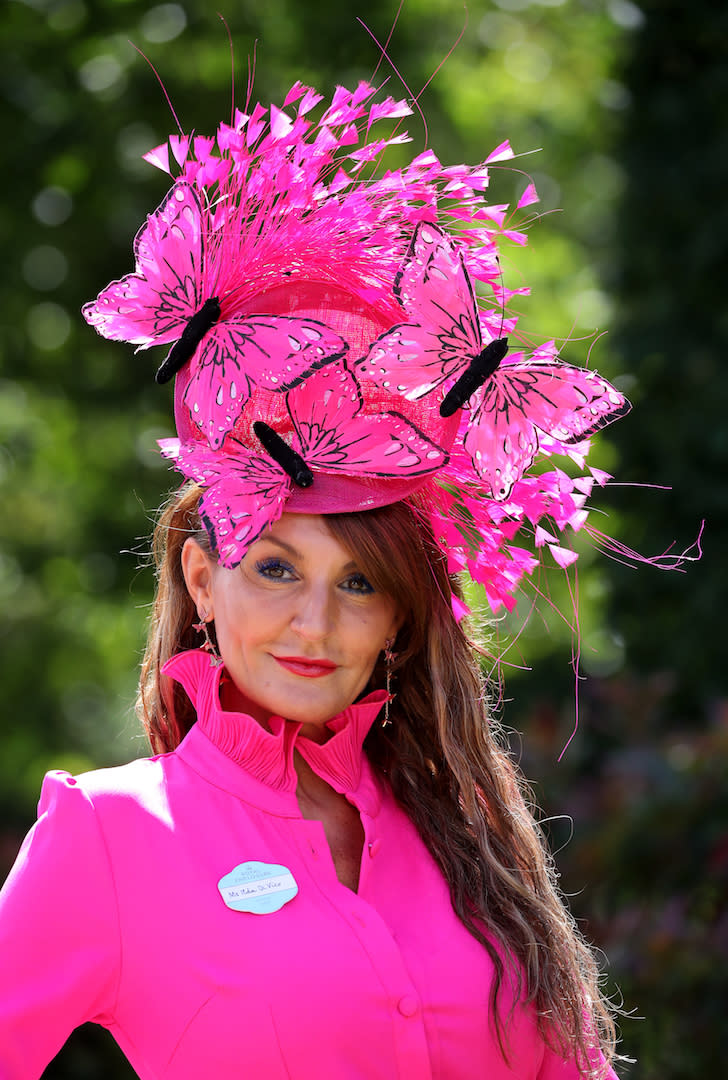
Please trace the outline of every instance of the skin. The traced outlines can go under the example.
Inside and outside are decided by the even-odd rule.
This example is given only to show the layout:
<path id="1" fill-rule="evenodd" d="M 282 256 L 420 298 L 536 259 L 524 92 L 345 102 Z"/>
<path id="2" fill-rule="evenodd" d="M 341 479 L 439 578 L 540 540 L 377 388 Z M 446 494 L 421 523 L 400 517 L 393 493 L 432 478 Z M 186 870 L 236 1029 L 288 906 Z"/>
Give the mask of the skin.
<path id="1" fill-rule="evenodd" d="M 224 708 L 248 713 L 266 728 L 271 714 L 302 723 L 301 733 L 322 744 L 331 736 L 325 723 L 352 703 L 364 690 L 387 639 L 394 639 L 402 621 L 392 598 L 375 591 L 348 551 L 331 535 L 322 516 L 285 514 L 249 549 L 239 566 L 228 570 L 210 558 L 192 538 L 183 547 L 182 566 L 188 590 L 198 612 L 214 619 L 219 650 L 232 682 L 225 682 Z M 323 780 L 296 753 L 297 797 L 303 817 L 322 821 L 339 881 L 356 891 L 364 835 L 357 810 Z M 277 658 L 293 658 L 331 662 L 336 666 L 317 677 L 307 677 L 312 668 L 282 665 Z"/>
<path id="2" fill-rule="evenodd" d="M 239 566 L 228 570 L 209 557 L 192 538 L 186 541 L 181 558 L 187 587 L 198 612 L 214 619 L 219 649 L 232 683 L 224 707 L 248 712 L 264 726 L 273 714 L 303 723 L 302 734 L 320 743 L 331 735 L 324 723 L 352 703 L 364 690 L 387 639 L 395 638 L 400 621 L 392 599 L 374 590 L 347 550 L 331 535 L 321 515 L 285 514 L 249 549 Z M 316 679 L 280 664 L 278 657 L 325 661 L 337 666 Z"/>

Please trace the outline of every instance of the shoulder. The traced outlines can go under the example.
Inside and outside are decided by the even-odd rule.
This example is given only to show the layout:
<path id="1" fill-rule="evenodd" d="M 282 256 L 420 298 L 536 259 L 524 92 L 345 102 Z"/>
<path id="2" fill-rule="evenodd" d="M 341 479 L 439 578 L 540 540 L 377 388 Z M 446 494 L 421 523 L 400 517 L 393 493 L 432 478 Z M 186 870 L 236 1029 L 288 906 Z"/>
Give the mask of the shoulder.
<path id="1" fill-rule="evenodd" d="M 137 798 L 142 797 L 164 782 L 164 778 L 175 758 L 175 753 L 137 759 L 122 765 L 99 769 L 69 777 L 70 786 L 77 787 L 96 803 Z M 48 777 L 56 775 L 52 773 Z"/>
<path id="2" fill-rule="evenodd" d="M 168 773 L 175 768 L 174 754 L 136 760 L 124 765 L 96 770 L 77 775 L 56 769 L 45 775 L 38 806 L 38 820 L 47 819 L 76 829 L 97 827 L 104 821 L 140 812 L 159 813 L 166 800 L 165 795 Z M 97 825 L 90 824 L 95 817 Z"/>

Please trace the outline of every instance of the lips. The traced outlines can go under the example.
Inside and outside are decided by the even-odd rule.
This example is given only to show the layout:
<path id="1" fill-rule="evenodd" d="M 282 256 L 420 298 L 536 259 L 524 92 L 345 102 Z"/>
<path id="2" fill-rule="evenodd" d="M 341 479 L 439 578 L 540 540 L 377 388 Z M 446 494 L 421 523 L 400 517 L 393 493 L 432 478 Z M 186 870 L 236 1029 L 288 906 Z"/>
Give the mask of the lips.
<path id="1" fill-rule="evenodd" d="M 326 659 L 312 659 L 301 657 L 283 657 L 273 656 L 278 664 L 294 674 L 308 678 L 318 678 L 329 674 L 336 669 L 338 665 Z"/>

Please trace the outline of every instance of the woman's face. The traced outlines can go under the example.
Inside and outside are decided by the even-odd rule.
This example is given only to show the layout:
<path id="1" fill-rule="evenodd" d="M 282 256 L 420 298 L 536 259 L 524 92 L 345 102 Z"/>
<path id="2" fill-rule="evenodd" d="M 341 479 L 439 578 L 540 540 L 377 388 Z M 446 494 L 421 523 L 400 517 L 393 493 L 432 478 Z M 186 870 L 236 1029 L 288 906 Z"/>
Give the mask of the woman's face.
<path id="1" fill-rule="evenodd" d="M 246 711 L 263 724 L 273 713 L 303 724 L 303 734 L 321 742 L 328 736 L 323 724 L 352 703 L 363 691 L 386 640 L 395 637 L 400 622 L 393 599 L 375 590 L 348 550 L 331 535 L 322 516 L 285 514 L 251 547 L 238 567 L 228 570 L 209 558 L 192 539 L 184 545 L 182 560 L 188 589 L 198 611 L 214 617 L 218 647 L 234 686 L 226 690 L 225 708 Z"/>

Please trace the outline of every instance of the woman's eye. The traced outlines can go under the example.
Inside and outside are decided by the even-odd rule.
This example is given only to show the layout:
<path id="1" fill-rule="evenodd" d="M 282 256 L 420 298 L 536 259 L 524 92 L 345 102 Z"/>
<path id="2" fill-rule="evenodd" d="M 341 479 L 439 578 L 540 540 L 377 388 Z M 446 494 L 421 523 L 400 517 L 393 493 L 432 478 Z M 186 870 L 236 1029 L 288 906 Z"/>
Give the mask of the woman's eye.
<path id="1" fill-rule="evenodd" d="M 277 558 L 261 560 L 256 564 L 256 571 L 262 576 L 268 579 L 275 580 L 287 580 L 294 574 L 293 567 Z"/>
<path id="2" fill-rule="evenodd" d="M 361 574 L 352 574 L 344 583 L 344 587 L 350 591 L 366 595 L 373 593 L 375 590 L 368 580 Z"/>

